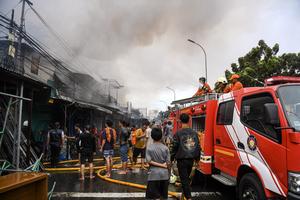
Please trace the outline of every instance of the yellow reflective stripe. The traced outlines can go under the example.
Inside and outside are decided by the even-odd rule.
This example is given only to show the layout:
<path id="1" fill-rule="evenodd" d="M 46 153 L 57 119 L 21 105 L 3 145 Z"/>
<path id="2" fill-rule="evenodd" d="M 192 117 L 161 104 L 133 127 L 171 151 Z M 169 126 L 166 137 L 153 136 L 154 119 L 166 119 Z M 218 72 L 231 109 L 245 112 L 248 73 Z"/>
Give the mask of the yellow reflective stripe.
<path id="1" fill-rule="evenodd" d="M 222 154 L 229 156 L 234 157 L 234 154 L 230 152 L 219 149 L 216 149 L 215 151 Z"/>

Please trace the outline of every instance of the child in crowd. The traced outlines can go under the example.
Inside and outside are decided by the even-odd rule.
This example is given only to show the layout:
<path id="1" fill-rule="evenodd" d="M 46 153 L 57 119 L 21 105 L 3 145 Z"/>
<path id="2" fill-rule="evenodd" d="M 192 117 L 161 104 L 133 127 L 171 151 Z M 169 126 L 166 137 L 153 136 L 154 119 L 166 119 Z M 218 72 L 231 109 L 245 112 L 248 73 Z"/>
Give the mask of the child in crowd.
<path id="1" fill-rule="evenodd" d="M 151 136 L 153 140 L 153 144 L 149 145 L 146 150 L 146 160 L 149 164 L 149 168 L 148 179 L 146 194 L 146 199 L 168 199 L 168 189 L 170 173 L 169 174 L 170 154 L 169 149 L 161 142 L 162 136 L 162 130 L 158 128 L 153 128 L 151 132 Z"/>

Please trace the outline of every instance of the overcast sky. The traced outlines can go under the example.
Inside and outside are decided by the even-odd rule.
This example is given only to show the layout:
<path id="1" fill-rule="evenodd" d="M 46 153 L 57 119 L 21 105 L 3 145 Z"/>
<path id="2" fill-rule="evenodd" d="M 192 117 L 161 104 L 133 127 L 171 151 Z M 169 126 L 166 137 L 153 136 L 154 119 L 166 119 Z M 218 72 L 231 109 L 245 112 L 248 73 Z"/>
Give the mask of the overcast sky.
<path id="1" fill-rule="evenodd" d="M 243 56 L 263 38 L 271 47 L 276 43 L 280 44 L 280 54 L 287 52 L 300 52 L 300 0 L 254 0 L 250 1 L 240 0 L 120 0 L 32 0 L 34 8 L 41 14 L 51 27 L 65 39 L 76 55 L 76 59 L 65 56 L 63 50 L 56 40 L 39 21 L 31 10 L 26 10 L 26 31 L 35 36 L 54 51 L 78 67 L 79 62 L 85 64 L 78 71 L 86 72 L 98 79 L 105 77 L 116 79 L 123 85 L 122 94 L 127 101 L 132 101 L 134 107 L 143 107 L 164 109 L 165 105 L 162 101 L 169 103 L 173 100 L 173 93 L 165 87 L 168 86 L 176 90 L 176 99 L 191 97 L 198 87 L 198 78 L 205 75 L 204 56 L 200 48 L 186 41 L 191 38 L 205 47 L 208 57 L 208 81 L 212 87 L 217 78 L 224 75 L 225 69 L 230 69 L 230 64 L 237 61 L 238 57 Z M 5 14 L 18 4 L 19 0 L 0 0 L 0 11 Z M 16 17 L 19 16 L 21 6 L 16 7 Z"/>

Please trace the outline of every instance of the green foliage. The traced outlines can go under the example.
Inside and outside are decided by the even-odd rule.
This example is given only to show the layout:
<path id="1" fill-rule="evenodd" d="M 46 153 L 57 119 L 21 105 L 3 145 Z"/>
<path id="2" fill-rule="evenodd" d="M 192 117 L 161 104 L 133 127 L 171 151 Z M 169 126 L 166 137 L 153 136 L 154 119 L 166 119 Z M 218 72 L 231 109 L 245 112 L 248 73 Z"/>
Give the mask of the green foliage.
<path id="1" fill-rule="evenodd" d="M 252 86 L 261 86 L 262 82 L 267 78 L 274 76 L 284 75 L 289 76 L 300 76 L 300 53 L 289 53 L 278 56 L 277 54 L 279 51 L 279 44 L 276 43 L 272 48 L 267 45 L 264 40 L 260 40 L 257 46 L 253 48 L 244 56 L 239 58 L 238 63 L 232 63 L 231 68 L 232 72 L 240 75 L 240 80 L 245 87 Z M 225 73 L 226 78 L 230 78 L 231 72 L 227 70 L 226 69 Z"/>

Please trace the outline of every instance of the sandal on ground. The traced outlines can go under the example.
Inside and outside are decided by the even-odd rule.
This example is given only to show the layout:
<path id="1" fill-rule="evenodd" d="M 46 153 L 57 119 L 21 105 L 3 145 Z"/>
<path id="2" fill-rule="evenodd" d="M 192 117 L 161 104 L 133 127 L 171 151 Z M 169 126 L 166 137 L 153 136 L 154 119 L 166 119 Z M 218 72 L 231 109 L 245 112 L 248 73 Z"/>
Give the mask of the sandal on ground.
<path id="1" fill-rule="evenodd" d="M 120 175 L 124 175 L 128 173 L 127 172 L 122 170 L 123 171 L 116 172 Z"/>

